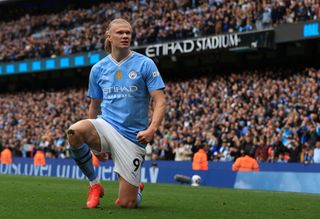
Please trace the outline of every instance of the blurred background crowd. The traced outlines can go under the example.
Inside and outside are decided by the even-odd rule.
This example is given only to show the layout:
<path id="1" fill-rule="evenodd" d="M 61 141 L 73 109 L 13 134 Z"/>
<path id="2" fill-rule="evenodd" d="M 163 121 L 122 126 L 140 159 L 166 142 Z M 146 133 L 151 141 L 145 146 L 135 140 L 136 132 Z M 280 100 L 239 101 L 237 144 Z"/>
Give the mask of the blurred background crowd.
<path id="1" fill-rule="evenodd" d="M 155 0 L 125 0 L 123 1 L 110 1 L 106 3 L 96 4 L 88 8 L 67 8 L 56 13 L 46 14 L 27 14 L 7 21 L 0 21 L 0 62 L 45 57 L 53 57 L 95 50 L 103 50 L 104 44 L 104 34 L 107 22 L 116 17 L 122 17 L 133 22 L 133 45 L 136 46 L 178 39 L 196 37 L 215 34 L 256 30 L 272 27 L 281 23 L 291 23 L 309 20 L 316 20 L 320 18 L 319 0 L 191 0 L 163 0 L 159 1 Z"/>
<path id="2" fill-rule="evenodd" d="M 199 147 L 204 147 L 210 161 L 232 161 L 245 151 L 249 153 L 261 162 L 289 162 L 320 163 L 320 69 L 307 68 L 300 70 L 287 70 L 283 69 L 247 71 L 216 75 L 204 75 L 198 78 L 167 82 L 165 91 L 167 95 L 167 109 L 164 120 L 153 141 L 146 148 L 146 160 L 190 160 Z M 23 157 L 32 157 L 38 148 L 44 149 L 47 158 L 69 158 L 69 154 L 65 131 L 72 123 L 87 117 L 89 100 L 86 95 L 86 88 L 68 88 L 61 90 L 41 90 L 34 92 L 3 93 L 0 97 L 0 147 L 10 147 L 14 156 Z"/>

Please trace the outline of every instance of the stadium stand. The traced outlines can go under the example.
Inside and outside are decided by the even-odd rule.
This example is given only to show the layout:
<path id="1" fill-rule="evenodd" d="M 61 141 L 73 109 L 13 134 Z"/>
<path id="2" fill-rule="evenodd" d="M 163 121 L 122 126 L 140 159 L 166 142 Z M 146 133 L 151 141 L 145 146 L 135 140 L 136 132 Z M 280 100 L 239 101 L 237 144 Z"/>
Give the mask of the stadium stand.
<path id="1" fill-rule="evenodd" d="M 182 78 L 178 75 L 171 75 L 166 84 L 166 92 L 168 96 L 167 110 L 164 121 L 153 141 L 147 147 L 146 160 L 191 160 L 200 145 L 206 144 L 209 148 L 208 157 L 210 161 L 232 161 L 248 150 L 259 162 L 320 162 L 320 128 L 319 105 L 320 68 L 316 67 L 284 68 L 285 63 L 277 63 L 280 67 L 264 70 L 247 64 L 247 70 L 238 70 L 232 66 L 226 71 L 215 72 L 213 67 L 224 59 L 223 55 L 232 60 L 229 54 L 217 55 L 213 52 L 209 55 L 216 58 L 197 63 L 191 69 L 186 65 L 185 69 L 195 71 Z M 133 46 L 144 46 L 148 44 L 227 33 L 261 30 L 287 23 L 296 23 L 312 20 L 319 20 L 320 16 L 319 0 L 296 1 L 238 0 L 215 0 L 135 1 L 131 0 L 117 1 L 96 1 L 91 4 L 83 6 L 68 6 L 58 10 L 48 9 L 43 13 L 26 9 L 6 17 L 0 10 L 0 63 L 28 59 L 38 60 L 47 57 L 67 56 L 81 52 L 102 51 L 105 43 L 103 37 L 106 23 L 116 17 L 123 17 L 133 22 Z M 33 157 L 38 147 L 44 149 L 47 158 L 70 158 L 65 131 L 72 123 L 87 117 L 87 112 L 89 100 L 86 96 L 86 86 L 83 80 L 88 76 L 80 73 L 90 69 L 63 69 L 57 72 L 45 72 L 39 76 L 31 75 L 27 81 L 22 75 L 5 74 L 0 82 L 0 149 L 10 147 L 15 157 Z M 284 56 L 288 53 L 280 54 L 285 50 L 291 55 L 300 52 L 296 47 L 303 47 L 301 42 L 296 42 L 294 47 L 279 45 L 280 56 L 283 56 L 287 63 L 294 62 Z M 34 85 L 31 78 L 40 79 L 44 84 L 53 79 L 58 82 L 50 89 L 43 85 L 41 89 L 29 89 Z M 176 56 L 162 58 L 166 66 L 179 65 Z M 268 64 L 267 55 L 260 51 L 261 60 Z M 199 56 L 190 58 L 187 62 L 203 58 Z M 75 84 L 64 83 L 72 78 Z M 16 91 L 16 86 L 25 88 Z M 175 71 L 183 71 L 176 66 Z M 239 64 L 244 59 L 238 59 Z M 310 44 L 305 47 L 314 47 Z M 315 55 L 314 60 L 319 61 Z M 205 66 L 209 61 L 211 65 Z"/>
<path id="2" fill-rule="evenodd" d="M 199 145 L 206 144 L 210 147 L 208 154 L 211 161 L 232 161 L 247 149 L 261 162 L 313 162 L 313 152 L 320 140 L 319 96 L 320 90 L 320 69 L 307 68 L 302 70 L 287 70 L 281 69 L 264 71 L 260 70 L 239 72 L 228 74 L 211 76 L 207 75 L 200 78 L 167 83 L 166 92 L 168 96 L 167 111 L 164 122 L 155 137 L 153 142 L 147 146 L 147 154 L 146 159 L 179 160 L 191 160 Z M 27 157 L 32 157 L 37 148 L 43 148 L 48 158 L 65 158 L 69 157 L 65 131 L 70 124 L 86 117 L 89 100 L 86 96 L 86 87 L 55 90 L 44 90 L 1 94 L 0 103 L 0 140 L 2 147 L 8 146 L 12 149 L 14 156 Z"/>
<path id="3" fill-rule="evenodd" d="M 259 30 L 283 23 L 291 23 L 309 20 L 316 20 L 320 18 L 320 12 L 319 1 L 315 0 L 299 1 L 265 1 L 241 0 L 237 1 L 207 0 L 199 0 L 189 1 L 185 0 L 175 1 L 138 1 L 126 0 L 124 1 L 110 1 L 106 3 L 94 4 L 86 8 L 68 8 L 55 13 L 39 14 L 25 11 L 31 13 L 18 17 L 13 17 L 8 22 L 8 18 L 0 22 L 0 62 L 46 57 L 53 57 L 95 50 L 103 50 L 104 44 L 103 35 L 107 21 L 120 16 L 129 20 L 134 20 L 133 27 L 133 45 L 136 46 L 178 39 L 196 37 L 231 32 L 242 32 L 252 30 Z"/>

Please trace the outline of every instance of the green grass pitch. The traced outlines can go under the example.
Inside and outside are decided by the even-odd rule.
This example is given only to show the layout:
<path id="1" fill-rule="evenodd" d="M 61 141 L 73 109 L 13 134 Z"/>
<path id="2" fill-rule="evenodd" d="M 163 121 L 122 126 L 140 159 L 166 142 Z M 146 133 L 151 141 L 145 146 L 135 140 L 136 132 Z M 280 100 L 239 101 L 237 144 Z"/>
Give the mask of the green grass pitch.
<path id="1" fill-rule="evenodd" d="M 140 219 L 145 218 L 150 219 L 163 218 L 167 219 L 184 218 L 202 219 L 211 218 L 244 218 L 248 219 L 255 218 L 312 218 L 316 219 L 320 218 L 320 195 L 291 193 L 227 189 L 208 187 L 193 187 L 185 185 L 153 184 L 145 184 L 145 189 L 143 193 L 143 202 L 141 207 L 137 209 L 122 209 L 113 204 L 117 196 L 117 182 L 103 182 L 105 190 L 105 195 L 101 200 L 99 209 L 86 209 L 85 206 L 87 191 L 87 182 L 83 180 L 62 179 L 58 178 L 22 176 L 4 175 L 0 175 L 0 218 L 60 218 L 58 219 L 81 218 L 110 218 L 114 219 L 119 218 L 136 218 Z"/>

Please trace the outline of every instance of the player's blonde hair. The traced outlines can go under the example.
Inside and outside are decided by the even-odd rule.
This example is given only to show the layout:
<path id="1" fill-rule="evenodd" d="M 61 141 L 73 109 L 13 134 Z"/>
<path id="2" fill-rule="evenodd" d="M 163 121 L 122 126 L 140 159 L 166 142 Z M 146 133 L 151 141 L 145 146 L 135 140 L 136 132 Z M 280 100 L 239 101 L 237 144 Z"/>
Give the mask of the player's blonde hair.
<path id="1" fill-rule="evenodd" d="M 112 52 L 111 42 L 108 40 L 108 36 L 110 32 L 111 27 L 113 24 L 124 23 L 129 24 L 131 27 L 131 24 L 126 20 L 122 18 L 117 18 L 113 20 L 108 24 L 105 34 L 105 42 L 104 47 L 107 52 L 110 53 Z"/>

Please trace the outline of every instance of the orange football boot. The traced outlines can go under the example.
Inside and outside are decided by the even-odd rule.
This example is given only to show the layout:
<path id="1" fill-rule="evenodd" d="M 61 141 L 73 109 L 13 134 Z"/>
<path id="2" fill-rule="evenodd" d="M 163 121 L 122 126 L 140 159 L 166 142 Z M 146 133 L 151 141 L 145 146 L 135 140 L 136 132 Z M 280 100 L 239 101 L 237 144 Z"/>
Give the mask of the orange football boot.
<path id="1" fill-rule="evenodd" d="M 95 184 L 91 186 L 89 186 L 89 193 L 87 203 L 86 202 L 87 208 L 96 208 L 99 204 L 99 199 L 104 196 L 104 189 L 102 185 L 100 184 Z"/>

